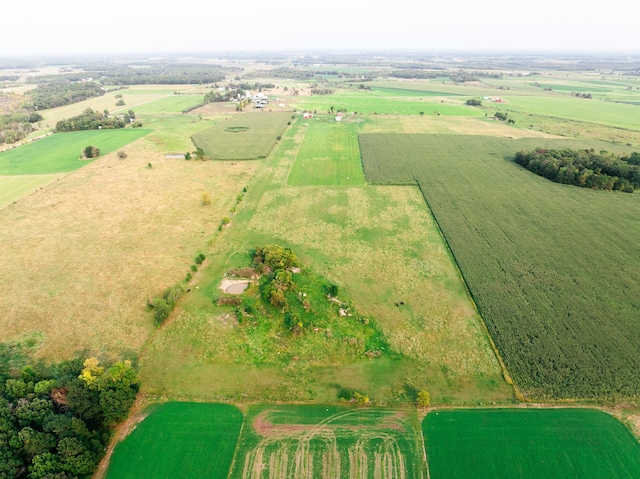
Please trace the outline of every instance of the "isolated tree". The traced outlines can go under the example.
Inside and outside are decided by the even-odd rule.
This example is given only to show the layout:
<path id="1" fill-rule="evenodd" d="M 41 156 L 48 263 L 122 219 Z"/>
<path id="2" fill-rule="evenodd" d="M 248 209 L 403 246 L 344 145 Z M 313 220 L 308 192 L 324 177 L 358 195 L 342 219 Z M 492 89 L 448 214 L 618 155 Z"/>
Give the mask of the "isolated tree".
<path id="1" fill-rule="evenodd" d="M 211 198 L 209 194 L 205 192 L 205 193 L 202 194 L 201 202 L 203 206 L 206 206 L 211 204 Z"/>
<path id="2" fill-rule="evenodd" d="M 416 404 L 420 407 L 425 408 L 430 406 L 430 395 L 427 391 L 423 390 L 422 390 L 418 392 L 416 400 Z"/>
<path id="3" fill-rule="evenodd" d="M 123 151 L 119 151 L 117 152 L 117 156 L 119 159 L 123 159 L 127 158 L 127 153 Z"/>

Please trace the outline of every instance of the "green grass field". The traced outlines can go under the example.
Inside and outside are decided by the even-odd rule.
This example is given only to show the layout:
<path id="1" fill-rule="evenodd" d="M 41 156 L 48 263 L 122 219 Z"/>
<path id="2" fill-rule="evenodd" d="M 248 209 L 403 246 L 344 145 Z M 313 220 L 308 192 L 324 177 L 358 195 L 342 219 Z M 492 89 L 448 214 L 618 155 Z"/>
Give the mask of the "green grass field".
<path id="1" fill-rule="evenodd" d="M 640 305 L 640 278 L 632 272 L 640 268 L 640 242 L 633 241 L 640 233 L 640 195 L 588 190 L 552 183 L 521 168 L 510 160 L 516 151 L 540 146 L 551 148 L 583 148 L 590 145 L 599 150 L 613 145 L 567 140 L 532 139 L 508 140 L 489 137 L 445 135 L 359 135 L 367 181 L 395 182 L 417 181 L 456 259 L 476 303 L 517 385 L 528 395 L 554 398 L 637 397 L 640 392 L 640 380 L 635 372 L 640 368 L 637 346 L 640 342 L 640 331 L 636 326 Z"/>
<path id="2" fill-rule="evenodd" d="M 423 421 L 423 428 L 430 479 L 603 479 L 631 479 L 640 477 L 640 445 L 630 432 L 615 418 L 601 411 L 585 409 L 529 409 L 477 410 L 455 410 L 430 412 Z"/>
<path id="3" fill-rule="evenodd" d="M 78 169 L 91 160 L 79 160 L 81 152 L 86 146 L 95 145 L 100 149 L 101 155 L 105 155 L 126 145 L 149 133 L 149 130 L 127 128 L 118 130 L 95 130 L 64 133 L 58 133 L 48 137 L 11 150 L 0 153 L 0 175 L 19 175 L 52 174 L 68 172 Z"/>
<path id="4" fill-rule="evenodd" d="M 462 100 L 457 104 L 451 104 L 451 99 L 446 103 L 416 100 L 411 94 L 411 98 L 404 98 L 395 96 L 381 96 L 379 92 L 373 91 L 361 91 L 337 90 L 335 94 L 309 97 L 299 97 L 295 103 L 296 108 L 325 113 L 333 106 L 335 111 L 344 108 L 349 113 L 354 112 L 368 114 L 418 115 L 422 112 L 427 115 L 483 116 L 478 110 L 464 106 Z"/>
<path id="5" fill-rule="evenodd" d="M 336 123 L 333 116 L 317 116 L 307 121 L 302 121 L 309 124 L 306 130 L 304 142 L 297 154 L 286 183 L 292 186 L 321 185 L 364 185 L 364 177 L 358 144 L 359 123 L 346 122 Z"/>
<path id="6" fill-rule="evenodd" d="M 59 175 L 18 175 L 16 176 L 8 176 L 0 177 L 0 209 L 48 184 L 56 179 Z"/>
<path id="7" fill-rule="evenodd" d="M 180 113 L 184 110 L 200 103 L 204 100 L 202 95 L 191 95 L 185 94 L 183 95 L 174 95 L 165 97 L 135 106 L 134 110 L 137 115 L 152 115 L 163 114 Z M 132 107 L 126 106 L 121 111 L 126 111 Z M 114 110 L 115 113 L 121 110 Z"/>
<path id="8" fill-rule="evenodd" d="M 507 103 L 500 105 L 499 109 L 518 111 L 592 123 L 631 129 L 640 129 L 640 109 L 633 105 L 610 102 L 594 99 L 590 100 L 586 99 L 566 97 L 559 98 L 523 96 L 507 96 Z"/>
<path id="9" fill-rule="evenodd" d="M 455 93 L 449 93 L 433 91 L 429 91 L 420 89 L 402 88 L 374 87 L 371 91 L 375 94 L 385 97 L 409 97 L 413 98 L 449 96 L 455 96 Z"/>
<path id="10" fill-rule="evenodd" d="M 296 120 L 255 175 L 231 219 L 230 226 L 213 235 L 205 267 L 198 272 L 198 287 L 185 296 L 171 323 L 160 330 L 147 347 L 141 371 L 145 391 L 151 394 L 175 394 L 202 399 L 246 399 L 266 401 L 337 401 L 340 390 L 351 389 L 367 394 L 374 400 L 396 403 L 414 401 L 416 389 L 427 389 L 435 402 L 471 404 L 512 401 L 512 389 L 506 384 L 480 320 L 470 301 L 418 189 L 377 186 L 286 186 L 286 178 L 305 139 L 305 123 Z M 292 248 L 306 266 L 340 287 L 339 295 L 380 330 L 394 353 L 371 359 L 345 343 L 336 342 L 340 329 L 329 339 L 324 331 L 306 331 L 302 337 L 292 337 L 257 321 L 238 324 L 233 308 L 217 306 L 213 300 L 221 295 L 220 284 L 226 271 L 249 264 L 249 249 L 274 242 Z M 285 353 L 296 358 L 288 362 L 277 359 Z"/>
<path id="11" fill-rule="evenodd" d="M 393 479 L 408 478 L 419 479 L 424 477 L 424 469 L 419 424 L 415 411 L 391 410 L 375 408 L 356 409 L 351 407 L 282 405 L 259 405 L 250 407 L 239 444 L 233 469 L 230 475 L 231 479 L 244 479 L 328 478 Z"/>
<path id="12" fill-rule="evenodd" d="M 148 416 L 115 448 L 106 477 L 110 479 L 173 479 L 178 477 L 201 478 L 226 478 L 231 464 L 243 421 L 242 413 L 235 407 L 225 404 L 212 404 L 171 402 L 150 407 Z"/>
<path id="13" fill-rule="evenodd" d="M 235 115 L 227 121 L 223 121 L 207 129 L 201 131 L 193 135 L 193 140 L 196 145 L 204 150 L 206 156 L 215 159 L 238 160 L 264 158 L 269 154 L 276 142 L 276 138 L 282 134 L 291 118 L 291 113 L 273 113 L 261 111 Z"/>

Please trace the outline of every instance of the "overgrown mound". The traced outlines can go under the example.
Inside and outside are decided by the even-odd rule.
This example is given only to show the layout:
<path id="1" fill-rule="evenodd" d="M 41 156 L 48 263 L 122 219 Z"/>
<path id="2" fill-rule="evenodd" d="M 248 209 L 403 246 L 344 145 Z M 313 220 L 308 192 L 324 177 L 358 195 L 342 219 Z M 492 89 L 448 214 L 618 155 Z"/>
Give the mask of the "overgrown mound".
<path id="1" fill-rule="evenodd" d="M 385 339 L 372 321 L 361 315 L 343 298 L 338 298 L 338 286 L 309 269 L 302 267 L 296 255 L 289 249 L 274 244 L 256 248 L 253 254 L 253 271 L 260 276 L 258 284 L 251 287 L 240 296 L 222 296 L 216 300 L 219 306 L 235 306 L 235 312 L 239 325 L 238 334 L 246 336 L 249 344 L 260 344 L 259 351 L 253 352 L 253 361 L 260 364 L 310 360 L 317 365 L 350 362 L 392 354 Z"/>

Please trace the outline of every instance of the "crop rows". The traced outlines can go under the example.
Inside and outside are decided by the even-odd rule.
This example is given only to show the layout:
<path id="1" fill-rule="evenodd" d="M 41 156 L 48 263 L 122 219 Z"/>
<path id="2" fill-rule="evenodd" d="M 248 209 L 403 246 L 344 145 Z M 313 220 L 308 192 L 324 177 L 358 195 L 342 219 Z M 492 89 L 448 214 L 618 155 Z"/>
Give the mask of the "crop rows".
<path id="1" fill-rule="evenodd" d="M 529 139 L 513 141 L 487 137 L 434 135 L 378 135 L 360 135 L 365 174 L 370 182 L 403 183 L 415 179 L 440 226 L 482 315 L 512 376 L 525 394 L 537 397 L 577 398 L 602 397 L 637 397 L 640 393 L 640 328 L 637 322 L 640 317 L 640 277 L 637 273 L 640 267 L 640 196 L 583 189 L 549 182 L 521 168 L 511 160 L 516 151 L 538 147 L 572 148 L 587 147 L 578 141 Z M 603 145 L 588 144 L 599 150 Z"/>

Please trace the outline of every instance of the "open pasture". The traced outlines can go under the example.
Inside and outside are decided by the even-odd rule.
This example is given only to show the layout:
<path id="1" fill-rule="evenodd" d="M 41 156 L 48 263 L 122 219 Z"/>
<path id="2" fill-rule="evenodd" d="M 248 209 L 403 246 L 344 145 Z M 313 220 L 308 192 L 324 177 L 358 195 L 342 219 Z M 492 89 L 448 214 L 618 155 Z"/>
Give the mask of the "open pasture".
<path id="1" fill-rule="evenodd" d="M 0 254 L 3 259 L 0 265 L 0 300 L 5 307 L 0 322 L 0 341 L 14 340 L 36 331 L 44 338 L 35 354 L 50 360 L 66 359 L 74 355 L 75 350 L 107 351 L 116 354 L 122 351 L 137 351 L 154 330 L 152 315 L 146 309 L 147 300 L 184 278 L 195 255 L 206 250 L 207 241 L 255 169 L 251 162 L 236 164 L 171 160 L 146 148 L 144 142 L 138 141 L 126 147 L 127 158 L 121 161 L 113 154 L 100 158 L 43 189 L 0 211 Z M 202 193 L 209 193 L 212 203 L 203 208 Z"/>
<path id="2" fill-rule="evenodd" d="M 418 115 L 422 112 L 427 115 L 484 116 L 479 110 L 464 106 L 462 100 L 452 104 L 452 99 L 442 103 L 433 101 L 431 96 L 425 96 L 428 100 L 422 101 L 413 97 L 409 98 L 403 98 L 395 95 L 381 96 L 379 92 L 371 91 L 360 91 L 338 90 L 332 95 L 326 95 L 302 97 L 297 98 L 295 102 L 295 108 L 321 112 L 329 111 L 333 105 L 335 111 L 345 108 L 348 113 L 369 114 Z"/>
<path id="3" fill-rule="evenodd" d="M 415 98 L 432 97 L 451 96 L 455 96 L 455 93 L 433 91 L 420 89 L 413 89 L 409 87 L 405 88 L 375 87 L 371 91 L 375 94 L 379 94 L 384 97 L 408 97 Z"/>
<path id="4" fill-rule="evenodd" d="M 141 116 L 144 121 L 144 115 L 169 114 L 179 113 L 202 102 L 203 100 L 203 95 L 198 95 L 183 94 L 179 95 L 171 95 L 148 101 L 132 107 L 127 103 L 125 107 L 113 110 L 113 114 L 121 111 L 125 112 L 133 108 L 137 118 Z"/>
<path id="5" fill-rule="evenodd" d="M 601 411 L 586 409 L 478 409 L 474 410 L 443 410 L 430 412 L 423 421 L 423 428 L 430 479 L 459 479 L 480 478 L 503 479 L 631 479 L 640 477 L 640 445 L 628 430 L 615 418 Z"/>
<path id="6" fill-rule="evenodd" d="M 345 121 L 337 124 L 333 117 L 325 115 L 302 121 L 309 125 L 306 129 L 304 141 L 297 154 L 286 183 L 292 186 L 317 185 L 364 185 L 364 177 L 358 144 L 358 131 L 360 127 L 359 123 Z"/>
<path id="7" fill-rule="evenodd" d="M 608 148 L 613 145 L 572 140 L 532 139 L 509 140 L 475 136 L 362 134 L 360 140 L 366 178 L 370 182 L 418 183 L 453 253 L 477 305 L 516 383 L 526 395 L 537 397 L 576 398 L 637 397 L 640 392 L 640 381 L 636 373 L 640 366 L 640 329 L 636 323 L 640 313 L 640 278 L 633 272 L 640 268 L 640 242 L 634 240 L 640 233 L 640 195 L 588 190 L 552 183 L 521 168 L 510 160 L 517 150 L 538 148 Z"/>
<path id="8" fill-rule="evenodd" d="M 305 478 L 360 479 L 419 479 L 424 477 L 424 467 L 418 419 L 414 411 L 380 409 L 376 408 L 355 409 L 351 407 L 282 405 L 278 406 L 254 406 L 249 409 L 231 473 L 231 479 L 301 479 Z"/>
<path id="9" fill-rule="evenodd" d="M 127 128 L 116 130 L 93 130 L 64 133 L 58 133 L 11 150 L 0 153 L 0 175 L 18 175 L 51 174 L 70 172 L 82 167 L 95 160 L 80 159 L 81 153 L 86 146 L 97 146 L 103 156 L 128 144 L 149 133 L 149 130 Z"/>
<path id="10" fill-rule="evenodd" d="M 241 160 L 263 158 L 267 156 L 277 141 L 277 137 L 281 135 L 292 118 L 291 113 L 276 113 L 261 111 L 259 112 L 249 112 L 234 116 L 211 127 L 194 134 L 192 138 L 196 145 L 204 150 L 206 156 L 213 159 Z"/>
<path id="11" fill-rule="evenodd" d="M 161 329 L 146 350 L 141 372 L 145 391 L 151 394 L 180 394 L 209 399 L 293 400 L 336 401 L 341 390 L 357 390 L 376 401 L 414 401 L 416 388 L 430 391 L 433 401 L 466 404 L 511 401 L 512 389 L 506 384 L 479 317 L 470 300 L 418 189 L 380 186 L 326 187 L 313 186 L 299 187 L 284 186 L 293 161 L 304 140 L 304 124 L 297 120 L 253 179 L 228 228 L 224 228 L 211 247 L 206 267 L 199 271 L 198 290 L 193 290 L 181 303 L 172 323 Z M 391 354 L 372 359 L 333 349 L 337 335 L 325 340 L 322 332 L 305 331 L 305 338 L 288 334 L 269 335 L 270 326 L 246 322 L 239 327 L 233 308 L 215 306 L 214 301 L 221 293 L 219 287 L 224 273 L 230 268 L 247 266 L 251 248 L 273 242 L 292 248 L 303 263 L 340 287 L 339 297 L 351 303 L 361 315 L 369 317 L 391 347 Z M 278 351 L 296 351 L 295 360 L 283 361 Z"/>
<path id="12" fill-rule="evenodd" d="M 637 130 L 640 129 L 640 110 L 637 106 L 595 99 L 586 99 L 574 97 L 553 97 L 506 96 L 507 103 L 495 106 L 505 111 L 510 110 L 581 121 L 584 122 Z"/>
<path id="13" fill-rule="evenodd" d="M 226 478 L 230 468 L 244 417 L 239 409 L 227 404 L 214 404 L 172 402 L 152 406 L 143 414 L 147 415 L 123 441 L 117 445 L 111 459 L 106 479 L 173 479 L 178 477 L 201 478 L 207 477 L 218 478 Z"/>
<path id="14" fill-rule="evenodd" d="M 0 176 L 0 209 L 31 193 L 55 180 L 59 175 L 28 175 L 6 176 Z"/>

